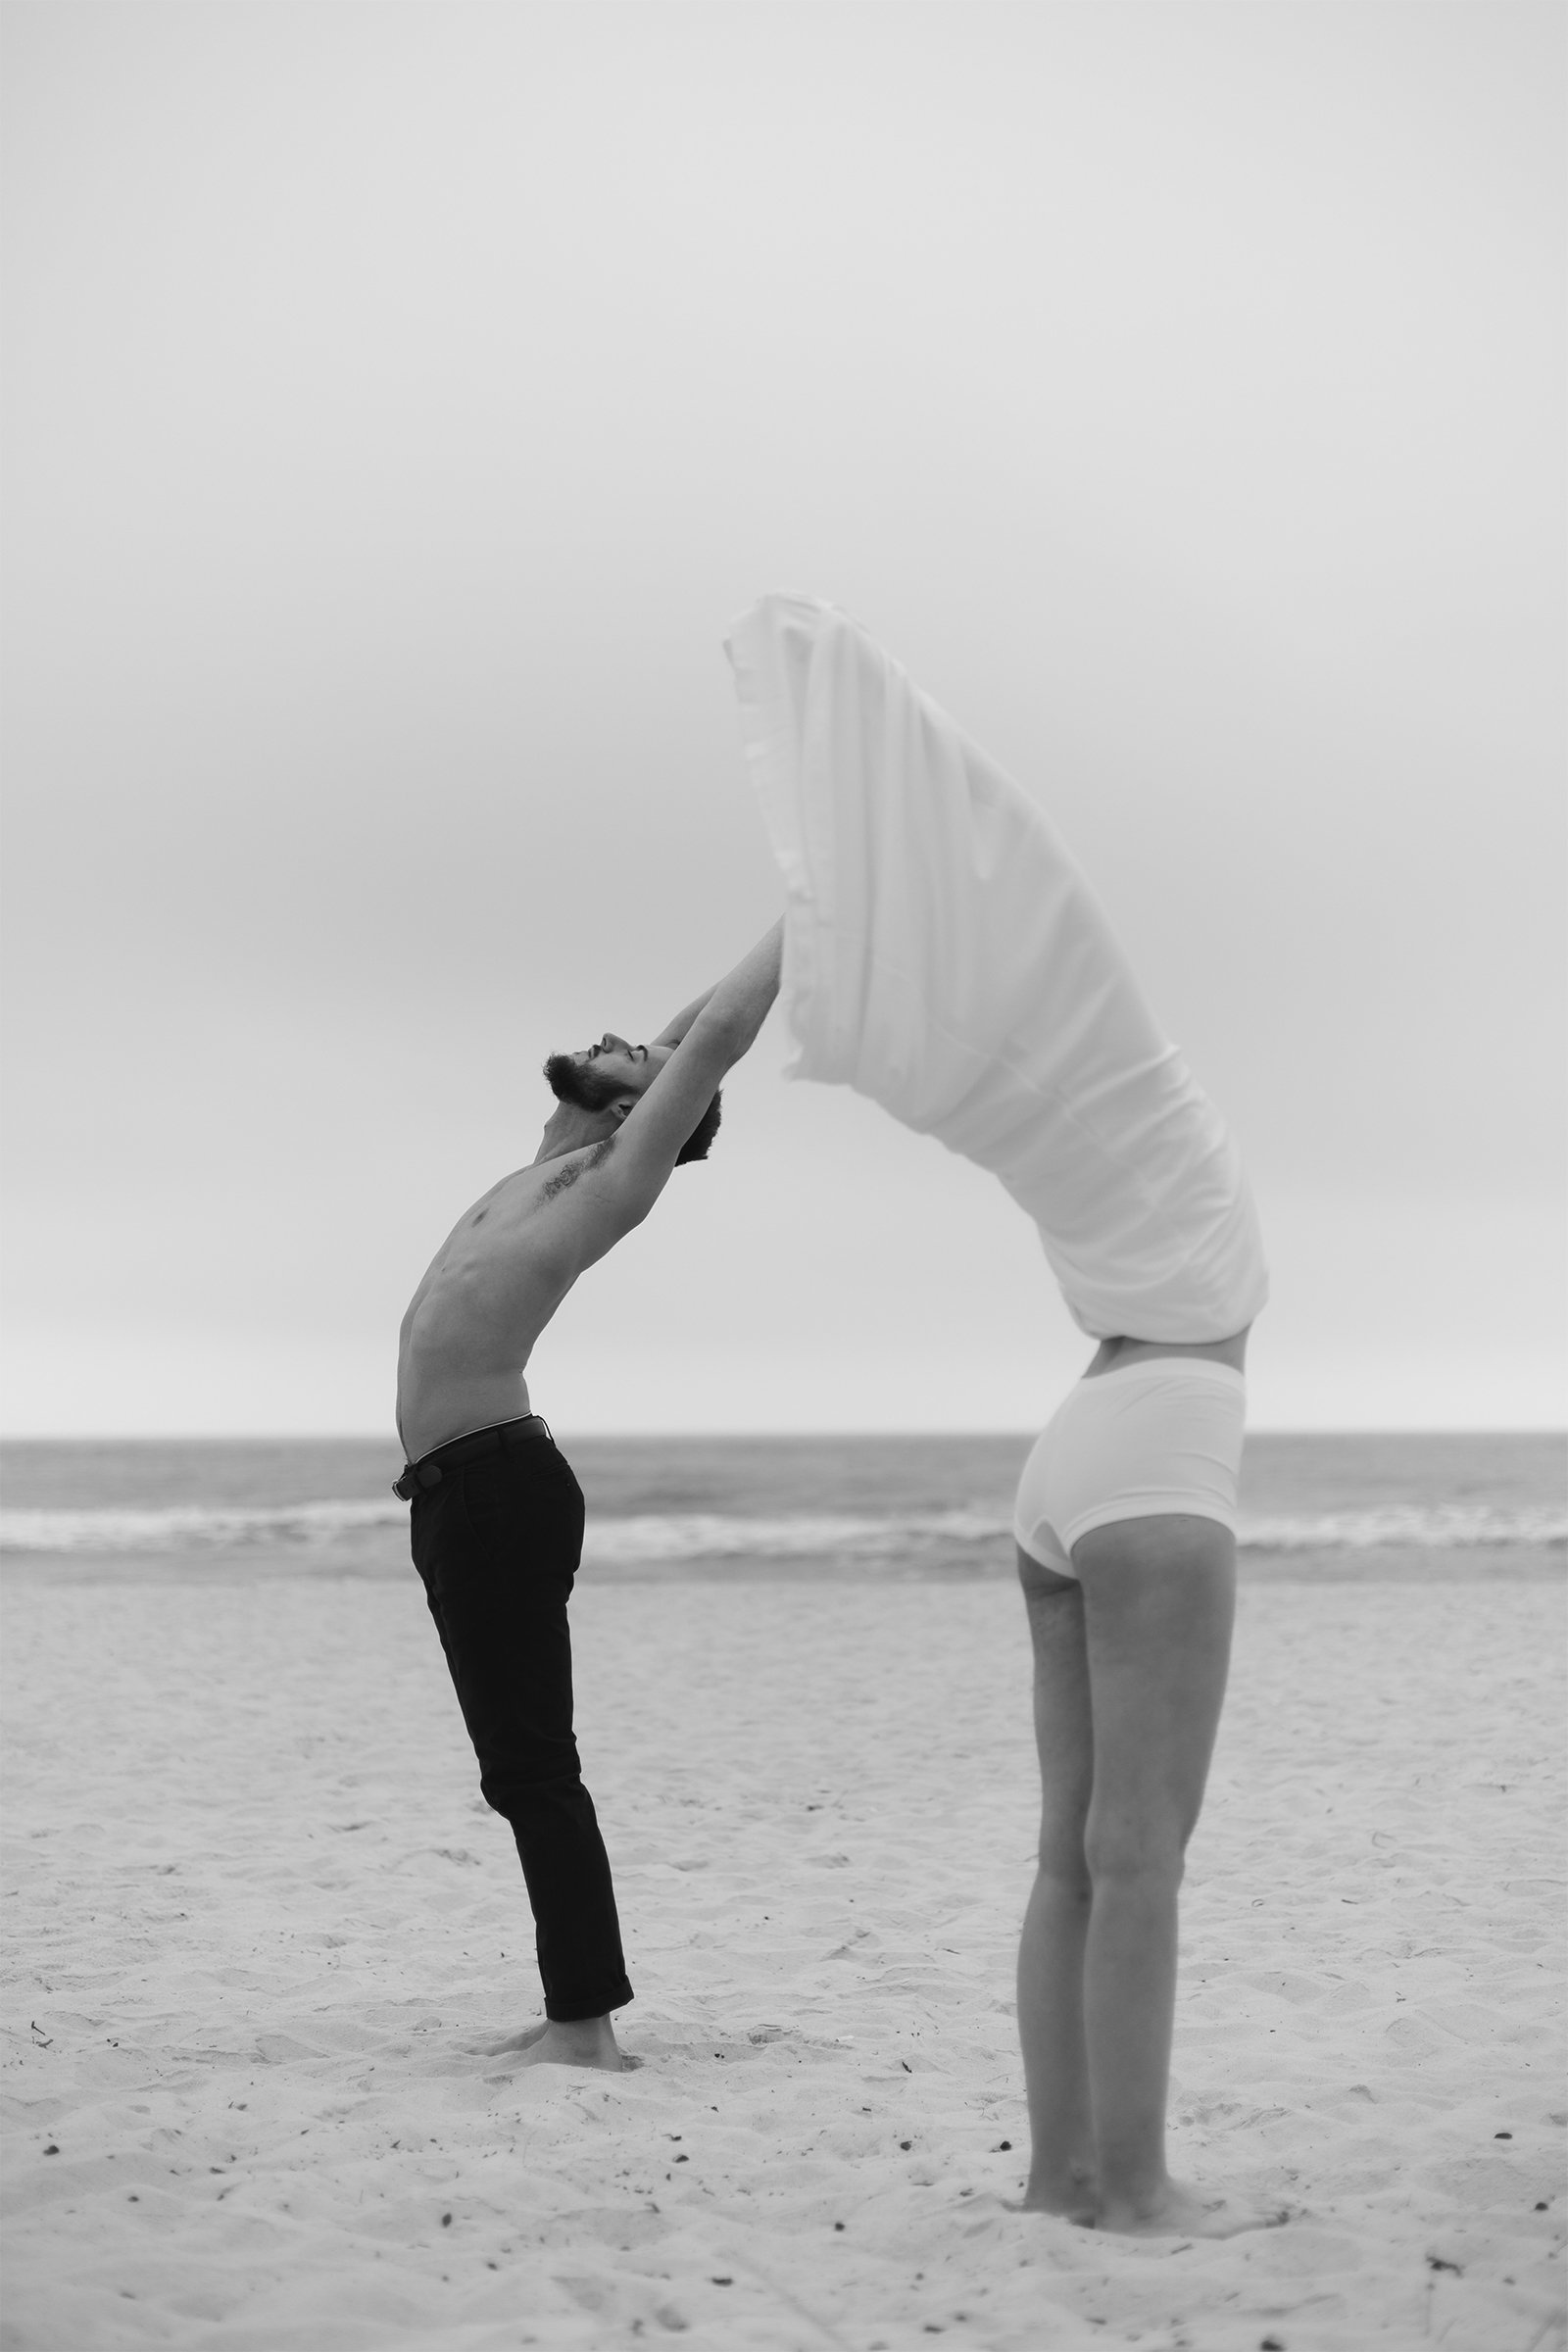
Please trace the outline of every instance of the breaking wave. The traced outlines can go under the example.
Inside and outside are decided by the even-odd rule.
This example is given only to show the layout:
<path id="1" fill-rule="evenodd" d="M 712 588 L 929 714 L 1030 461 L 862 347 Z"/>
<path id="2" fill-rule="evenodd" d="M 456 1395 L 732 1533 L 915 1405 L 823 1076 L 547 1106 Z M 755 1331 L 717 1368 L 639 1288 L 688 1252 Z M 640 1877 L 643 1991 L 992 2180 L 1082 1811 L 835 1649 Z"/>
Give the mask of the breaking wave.
<path id="1" fill-rule="evenodd" d="M 747 1559 L 830 1557 L 867 1561 L 988 1553 L 1011 1541 L 1007 1522 L 991 1512 L 962 1510 L 909 1515 L 783 1515 L 767 1518 L 721 1514 L 668 1514 L 590 1519 L 583 1553 L 585 1565 L 627 1565 L 720 1557 Z M 0 1552 L 217 1552 L 242 1546 L 277 1546 L 326 1554 L 379 1529 L 402 1530 L 408 1507 L 392 1497 L 254 1508 L 173 1505 L 157 1508 L 24 1509 L 0 1511 Z M 1545 1506 L 1394 1503 L 1350 1510 L 1243 1517 L 1238 1531 L 1244 1548 L 1272 1553 L 1326 1549 L 1360 1551 L 1387 1545 L 1434 1549 L 1552 1544 L 1568 1541 L 1568 1511 Z"/>

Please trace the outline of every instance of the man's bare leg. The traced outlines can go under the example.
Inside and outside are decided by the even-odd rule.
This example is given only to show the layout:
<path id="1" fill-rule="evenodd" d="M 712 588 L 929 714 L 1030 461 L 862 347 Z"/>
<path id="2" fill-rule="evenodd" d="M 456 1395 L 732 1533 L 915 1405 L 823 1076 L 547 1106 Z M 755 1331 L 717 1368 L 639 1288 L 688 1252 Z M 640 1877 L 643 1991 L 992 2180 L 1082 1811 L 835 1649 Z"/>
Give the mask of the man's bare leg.
<path id="1" fill-rule="evenodd" d="M 1084 1961 L 1092 1889 L 1085 1854 L 1085 1826 L 1092 1785 L 1093 1749 L 1083 1598 L 1080 1585 L 1040 1565 L 1019 1549 L 1018 1566 L 1027 1604 L 1035 1663 L 1034 1713 L 1043 1787 L 1039 1869 L 1023 1925 L 1017 1971 L 1017 2009 L 1030 2117 L 1032 2156 L 1023 2208 L 1093 2222 L 1096 2206 L 1094 2140 L 1083 2003 Z"/>
<path id="2" fill-rule="evenodd" d="M 1094 1771 L 1085 1840 L 1093 1892 L 1085 1949 L 1084 2017 L 1098 2171 L 1097 2227 L 1121 2233 L 1223 2236 L 1284 2219 L 1284 2214 L 1171 2180 L 1165 2165 L 1165 2115 L 1177 1967 L 1177 1900 L 1187 1843 L 1197 1822 L 1224 1694 L 1234 1613 L 1234 1539 L 1217 1521 L 1171 1515 L 1120 1521 L 1083 1536 L 1072 1554 L 1082 1585 L 1093 1726 Z"/>
<path id="3" fill-rule="evenodd" d="M 514 2058 L 521 2067 L 555 2063 L 610 2071 L 622 2071 L 627 2063 L 616 2042 L 610 2015 L 579 2021 L 545 2020 L 502 2041 L 477 2045 L 478 2055 Z"/>

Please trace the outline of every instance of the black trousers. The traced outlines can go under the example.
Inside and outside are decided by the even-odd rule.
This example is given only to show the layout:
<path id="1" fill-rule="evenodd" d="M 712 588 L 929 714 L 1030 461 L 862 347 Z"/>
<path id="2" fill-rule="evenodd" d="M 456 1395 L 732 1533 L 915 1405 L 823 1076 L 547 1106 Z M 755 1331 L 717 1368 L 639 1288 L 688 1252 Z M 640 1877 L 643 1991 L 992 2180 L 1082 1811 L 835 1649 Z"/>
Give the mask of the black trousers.
<path id="1" fill-rule="evenodd" d="M 411 1544 L 479 1765 L 481 1793 L 513 1828 L 536 1926 L 536 1946 L 547 2017 L 561 2022 L 597 2017 L 630 2001 L 610 1867 L 573 1736 L 571 1665 L 567 1605 L 580 1556 L 585 1505 L 576 1478 L 541 1423 L 509 1432 L 509 1444 L 480 1459 L 444 1462 L 443 1455 L 464 1453 L 466 1440 L 425 1458 L 441 1467 L 441 1481 L 413 1498 Z"/>

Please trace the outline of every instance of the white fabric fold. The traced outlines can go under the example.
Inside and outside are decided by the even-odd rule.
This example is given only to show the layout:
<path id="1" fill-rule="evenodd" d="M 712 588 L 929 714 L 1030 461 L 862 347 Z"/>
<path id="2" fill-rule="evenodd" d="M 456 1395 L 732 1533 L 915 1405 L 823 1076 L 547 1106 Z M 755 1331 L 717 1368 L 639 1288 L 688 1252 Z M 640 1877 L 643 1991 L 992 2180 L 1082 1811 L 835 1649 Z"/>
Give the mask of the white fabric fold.
<path id="1" fill-rule="evenodd" d="M 1049 818 L 850 616 L 814 600 L 780 593 L 762 598 L 728 635 L 749 766 L 787 897 L 781 996 L 794 1047 L 784 1074 L 848 1085 L 997 1175 L 1036 1226 L 1070 1311 L 1087 1334 L 1183 1343 L 1222 1339 L 1250 1324 L 1268 1295 L 1258 1223 L 1233 1139 L 1154 1020 L 1102 908 Z"/>

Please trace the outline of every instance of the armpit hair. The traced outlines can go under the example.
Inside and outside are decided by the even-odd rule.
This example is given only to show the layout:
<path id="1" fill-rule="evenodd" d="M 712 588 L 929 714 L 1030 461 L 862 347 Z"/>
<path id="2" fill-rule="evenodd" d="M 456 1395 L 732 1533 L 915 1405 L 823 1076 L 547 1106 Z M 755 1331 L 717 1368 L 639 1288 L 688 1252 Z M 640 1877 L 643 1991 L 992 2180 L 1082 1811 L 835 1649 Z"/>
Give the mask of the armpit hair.
<path id="1" fill-rule="evenodd" d="M 579 1159 L 574 1159 L 563 1167 L 559 1173 L 548 1179 L 541 1193 L 541 1201 L 548 1201 L 571 1187 L 581 1175 L 602 1165 L 613 1149 L 617 1138 L 612 1134 L 594 1146 Z"/>

